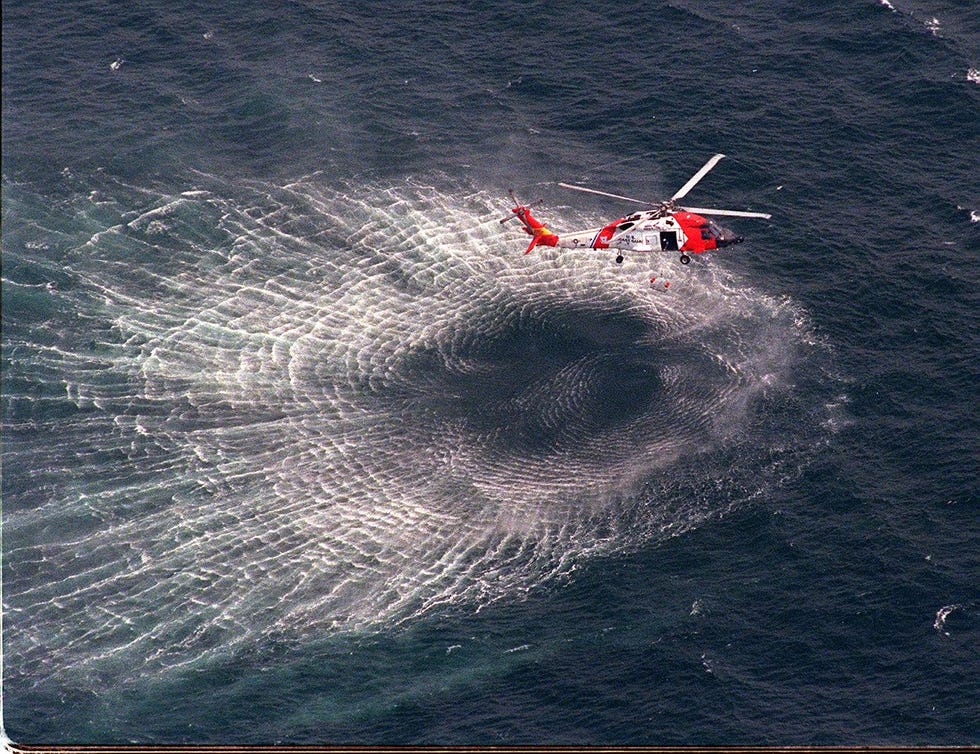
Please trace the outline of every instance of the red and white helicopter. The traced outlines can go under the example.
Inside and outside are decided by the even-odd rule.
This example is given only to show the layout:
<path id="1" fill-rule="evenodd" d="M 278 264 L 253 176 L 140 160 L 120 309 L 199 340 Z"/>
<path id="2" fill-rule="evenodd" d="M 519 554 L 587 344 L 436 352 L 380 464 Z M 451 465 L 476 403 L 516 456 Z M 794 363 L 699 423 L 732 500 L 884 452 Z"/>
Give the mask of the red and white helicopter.
<path id="1" fill-rule="evenodd" d="M 526 205 L 520 204 L 512 190 L 510 194 L 516 205 L 508 216 L 499 221 L 503 223 L 516 217 L 520 220 L 526 233 L 533 237 L 524 254 L 530 253 L 536 246 L 545 246 L 576 249 L 612 249 L 617 251 L 616 262 L 623 263 L 623 252 L 679 252 L 681 264 L 690 263 L 690 254 L 696 254 L 740 243 L 744 239 L 702 215 L 757 218 L 770 219 L 771 215 L 765 213 L 677 206 L 676 202 L 686 196 L 725 155 L 719 153 L 715 155 L 666 201 L 656 203 L 564 183 L 557 185 L 570 189 L 626 201 L 651 207 L 617 219 L 599 228 L 558 235 L 533 216 L 529 210 L 542 200 Z"/>

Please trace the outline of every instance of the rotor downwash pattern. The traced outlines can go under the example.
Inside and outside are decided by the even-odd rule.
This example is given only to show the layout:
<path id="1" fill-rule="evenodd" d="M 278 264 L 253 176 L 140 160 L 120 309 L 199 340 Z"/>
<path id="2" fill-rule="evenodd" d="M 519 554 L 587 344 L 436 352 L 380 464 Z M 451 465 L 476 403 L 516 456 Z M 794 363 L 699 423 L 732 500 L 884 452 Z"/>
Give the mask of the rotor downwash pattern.
<path id="1" fill-rule="evenodd" d="M 628 270 L 588 255 L 524 258 L 500 235 L 493 198 L 477 191 L 464 196 L 427 186 L 325 188 L 314 175 L 286 186 L 231 184 L 198 174 L 195 188 L 177 196 L 113 182 L 51 206 L 45 227 L 8 225 L 11 254 L 3 289 L 19 322 L 4 335 L 6 663 L 13 677 L 84 672 L 108 679 L 188 665 L 264 640 L 298 640 L 340 630 L 375 630 L 450 608 L 471 611 L 561 580 L 595 557 L 645 547 L 752 500 L 799 471 L 833 426 L 831 359 L 795 303 L 766 296 L 713 265 L 687 273 L 685 296 L 652 296 Z M 827 406 L 804 405 L 794 396 L 801 379 L 827 394 Z M 40 387 L 19 378 L 28 368 L 50 376 Z M 48 201 L 13 189 L 7 202 Z"/>

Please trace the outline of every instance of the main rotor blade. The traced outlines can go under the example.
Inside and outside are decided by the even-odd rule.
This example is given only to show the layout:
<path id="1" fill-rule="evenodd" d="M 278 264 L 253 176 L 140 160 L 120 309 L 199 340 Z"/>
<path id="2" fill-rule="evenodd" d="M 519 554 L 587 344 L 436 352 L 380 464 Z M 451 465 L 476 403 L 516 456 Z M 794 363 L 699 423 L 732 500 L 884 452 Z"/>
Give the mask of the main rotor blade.
<path id="1" fill-rule="evenodd" d="M 695 173 L 689 181 L 669 199 L 676 200 L 683 198 L 721 159 L 726 156 L 720 153 L 715 155 L 696 173 Z"/>
<path id="2" fill-rule="evenodd" d="M 653 205 L 654 203 L 648 201 L 601 191 L 575 185 L 558 182 L 558 185 L 565 188 L 579 191 L 617 199 L 645 205 Z"/>
<path id="3" fill-rule="evenodd" d="M 682 207 L 686 211 L 698 214 L 707 215 L 726 216 L 771 219 L 771 214 L 745 211 L 725 210 L 703 208 L 689 207 Z"/>

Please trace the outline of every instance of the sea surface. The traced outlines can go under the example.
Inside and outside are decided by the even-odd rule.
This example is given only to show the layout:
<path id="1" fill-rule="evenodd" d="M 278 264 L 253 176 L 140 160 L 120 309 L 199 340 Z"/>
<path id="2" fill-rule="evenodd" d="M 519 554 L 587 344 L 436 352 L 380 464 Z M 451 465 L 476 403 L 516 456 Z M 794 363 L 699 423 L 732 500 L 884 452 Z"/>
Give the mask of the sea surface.
<path id="1" fill-rule="evenodd" d="M 2 469 L 3 727 L 16 743 L 627 744 L 980 744 L 980 301 L 980 9 L 963 0 L 572 2 L 2 2 Z M 600 226 L 636 205 L 562 190 L 559 180 L 656 201 L 671 195 L 716 151 L 727 155 L 685 199 L 694 205 L 771 212 L 772 220 L 725 218 L 747 241 L 680 266 L 677 256 L 537 248 L 530 256 L 517 223 L 500 224 L 516 191 L 557 232 Z"/>

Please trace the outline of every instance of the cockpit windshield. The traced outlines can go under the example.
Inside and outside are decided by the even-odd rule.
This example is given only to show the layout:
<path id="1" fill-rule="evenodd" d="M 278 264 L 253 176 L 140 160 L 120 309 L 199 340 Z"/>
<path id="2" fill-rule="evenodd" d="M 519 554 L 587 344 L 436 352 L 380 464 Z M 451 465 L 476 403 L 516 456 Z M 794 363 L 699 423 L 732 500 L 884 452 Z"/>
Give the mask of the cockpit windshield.
<path id="1" fill-rule="evenodd" d="M 704 240 L 716 240 L 726 238 L 731 234 L 712 220 L 707 220 L 699 227 L 701 234 L 701 238 Z"/>

